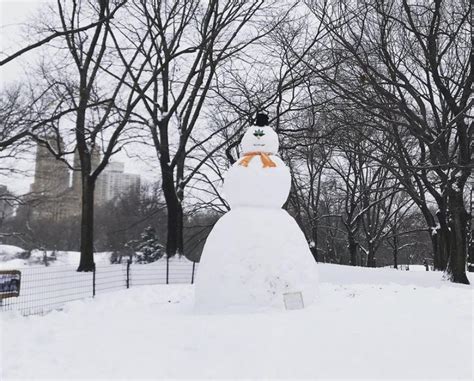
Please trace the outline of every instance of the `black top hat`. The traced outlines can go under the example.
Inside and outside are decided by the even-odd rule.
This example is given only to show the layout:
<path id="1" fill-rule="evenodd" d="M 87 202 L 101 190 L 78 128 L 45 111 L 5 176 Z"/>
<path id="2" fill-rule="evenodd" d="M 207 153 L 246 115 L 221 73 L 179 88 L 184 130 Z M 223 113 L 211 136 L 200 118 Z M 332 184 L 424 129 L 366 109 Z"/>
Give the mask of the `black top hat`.
<path id="1" fill-rule="evenodd" d="M 264 113 L 257 113 L 255 123 L 255 125 L 260 126 L 267 126 L 269 123 L 269 119 L 268 114 Z"/>

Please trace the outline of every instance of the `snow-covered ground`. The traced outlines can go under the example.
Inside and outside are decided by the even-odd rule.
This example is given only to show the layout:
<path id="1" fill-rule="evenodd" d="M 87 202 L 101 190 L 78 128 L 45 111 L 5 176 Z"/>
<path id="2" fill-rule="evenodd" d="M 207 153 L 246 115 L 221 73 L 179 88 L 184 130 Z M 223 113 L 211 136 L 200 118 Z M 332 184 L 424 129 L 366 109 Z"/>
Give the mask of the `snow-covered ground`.
<path id="1" fill-rule="evenodd" d="M 98 295 L 108 292 L 113 292 L 127 288 L 127 282 L 130 287 L 158 284 L 175 283 L 181 284 L 192 283 L 196 266 L 184 257 L 177 256 L 170 258 L 168 266 L 165 258 L 149 264 L 132 264 L 129 269 L 127 278 L 127 263 L 117 264 L 110 264 L 106 255 L 96 256 L 96 270 L 95 275 L 91 272 L 76 272 L 80 257 L 74 252 L 63 252 L 58 254 L 58 259 L 49 266 L 26 264 L 14 266 L 19 259 L 3 262 L 4 266 L 0 268 L 10 270 L 19 269 L 21 273 L 21 289 L 19 297 L 5 299 L 0 310 L 16 310 L 25 315 L 45 313 L 55 309 L 61 309 L 66 302 L 92 297 L 94 292 Z"/>
<path id="2" fill-rule="evenodd" d="M 32 266 L 45 266 L 41 264 L 44 256 L 44 250 L 32 250 L 30 258 L 26 259 L 13 258 L 17 255 L 25 251 L 19 247 L 7 245 L 0 245 L 0 269 L 9 269 L 13 268 L 17 269 L 26 268 Z M 48 264 L 50 266 L 76 266 L 79 264 L 80 256 L 80 252 L 72 251 L 55 251 L 56 260 L 49 259 Z M 103 265 L 110 264 L 110 260 L 111 252 L 97 252 L 93 254 L 96 265 Z M 49 250 L 47 254 L 49 258 L 53 252 Z"/>
<path id="3" fill-rule="evenodd" d="M 18 255 L 25 251 L 19 247 L 11 245 L 0 244 L 0 261 L 5 261 L 10 260 L 14 258 Z"/>
<path id="4" fill-rule="evenodd" d="M 11 312 L 1 313 L 1 379 L 27 378 L 68 379 L 215 378 L 264 378 L 429 379 L 472 379 L 473 297 L 471 286 L 454 285 L 441 280 L 441 274 L 434 272 L 411 272 L 388 269 L 368 269 L 331 265 L 320 265 L 320 295 L 318 303 L 305 310 L 247 313 L 197 314 L 193 312 L 193 285 L 165 285 L 143 286 L 101 295 L 96 298 L 69 303 L 62 311 L 55 311 L 43 316 L 23 317 Z"/>

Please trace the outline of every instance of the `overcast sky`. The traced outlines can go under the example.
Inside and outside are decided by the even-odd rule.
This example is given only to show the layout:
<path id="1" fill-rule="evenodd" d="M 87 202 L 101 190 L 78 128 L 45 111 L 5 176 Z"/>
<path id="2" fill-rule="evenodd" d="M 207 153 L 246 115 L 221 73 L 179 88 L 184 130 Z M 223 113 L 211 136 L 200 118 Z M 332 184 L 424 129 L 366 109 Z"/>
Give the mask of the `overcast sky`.
<path id="1" fill-rule="evenodd" d="M 0 40 L 2 56 L 6 53 L 10 53 L 15 51 L 24 46 L 27 41 L 25 41 L 26 26 L 31 19 L 36 15 L 40 7 L 47 3 L 49 0 L 0 0 L 1 10 L 1 31 Z M 33 54 L 29 53 L 19 60 L 5 65 L 0 68 L 2 84 L 7 83 L 13 79 L 17 78 L 22 72 L 21 67 L 28 59 L 32 59 Z"/>
<path id="2" fill-rule="evenodd" d="M 27 25 L 37 19 L 40 9 L 49 3 L 55 3 L 51 0 L 0 0 L 1 27 L 0 38 L 0 45 L 1 55 L 10 54 L 35 41 L 34 36 L 28 37 L 28 30 Z M 37 58 L 37 54 L 33 51 L 24 55 L 5 65 L 0 68 L 0 88 L 11 82 L 20 81 L 24 78 L 25 69 L 28 64 L 34 63 Z M 29 161 L 10 163 L 9 164 L 26 171 L 26 175 L 5 176 L 0 174 L 0 184 L 6 184 L 11 191 L 19 194 L 28 192 L 29 186 L 33 181 L 34 171 L 34 164 L 32 160 Z M 112 158 L 115 161 L 121 161 L 125 163 L 125 172 L 138 173 L 142 176 L 142 180 L 152 182 L 157 181 L 159 177 L 156 167 L 156 159 L 152 160 L 140 161 L 136 159 L 129 159 L 126 152 L 121 152 Z M 0 167 L 5 167 L 5 163 L 1 163 Z"/>

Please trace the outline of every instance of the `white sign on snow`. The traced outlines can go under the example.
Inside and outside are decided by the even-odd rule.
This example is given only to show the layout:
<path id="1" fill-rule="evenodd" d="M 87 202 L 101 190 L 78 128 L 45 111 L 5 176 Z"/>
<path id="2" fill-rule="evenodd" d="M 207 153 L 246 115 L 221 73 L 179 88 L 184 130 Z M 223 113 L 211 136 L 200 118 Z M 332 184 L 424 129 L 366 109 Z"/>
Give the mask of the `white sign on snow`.
<path id="1" fill-rule="evenodd" d="M 302 309 L 304 306 L 302 294 L 301 292 L 294 292 L 290 293 L 287 293 L 283 294 L 284 298 L 285 308 L 288 310 Z"/>

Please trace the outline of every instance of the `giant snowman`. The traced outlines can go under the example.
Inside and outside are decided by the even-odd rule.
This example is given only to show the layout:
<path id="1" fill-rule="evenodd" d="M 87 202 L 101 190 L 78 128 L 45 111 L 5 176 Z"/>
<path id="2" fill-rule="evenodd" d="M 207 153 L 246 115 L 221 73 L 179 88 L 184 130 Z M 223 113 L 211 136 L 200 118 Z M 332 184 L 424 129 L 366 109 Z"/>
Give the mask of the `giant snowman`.
<path id="1" fill-rule="evenodd" d="M 315 300 L 317 292 L 317 273 L 316 264 L 310 251 L 304 235 L 295 221 L 282 207 L 288 196 L 291 185 L 291 176 L 288 168 L 277 155 L 279 146 L 278 137 L 274 130 L 268 126 L 268 116 L 264 114 L 257 114 L 256 124 L 247 129 L 241 143 L 243 155 L 229 170 L 224 179 L 224 196 L 232 209 L 216 223 L 207 239 L 202 254 L 196 281 L 195 296 L 196 309 L 202 311 L 247 310 L 301 308 L 310 304 Z"/>

